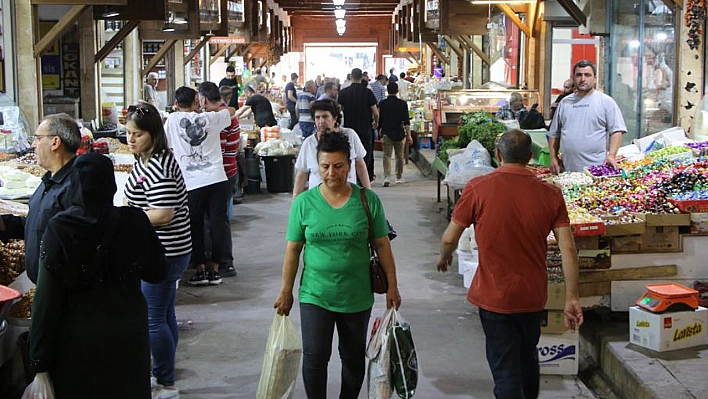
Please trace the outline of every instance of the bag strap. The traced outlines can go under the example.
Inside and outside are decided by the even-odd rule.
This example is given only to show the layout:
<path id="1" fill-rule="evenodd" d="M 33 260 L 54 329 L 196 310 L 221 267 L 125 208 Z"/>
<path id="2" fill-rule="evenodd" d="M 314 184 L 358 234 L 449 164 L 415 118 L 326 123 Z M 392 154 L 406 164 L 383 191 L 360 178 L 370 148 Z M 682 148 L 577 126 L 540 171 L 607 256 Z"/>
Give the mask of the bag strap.
<path id="1" fill-rule="evenodd" d="M 365 192 L 366 188 L 362 187 L 360 190 L 361 201 L 366 214 L 368 223 L 369 243 L 371 251 L 375 253 L 376 251 L 376 247 L 374 237 L 372 216 L 370 210 L 366 196 Z"/>

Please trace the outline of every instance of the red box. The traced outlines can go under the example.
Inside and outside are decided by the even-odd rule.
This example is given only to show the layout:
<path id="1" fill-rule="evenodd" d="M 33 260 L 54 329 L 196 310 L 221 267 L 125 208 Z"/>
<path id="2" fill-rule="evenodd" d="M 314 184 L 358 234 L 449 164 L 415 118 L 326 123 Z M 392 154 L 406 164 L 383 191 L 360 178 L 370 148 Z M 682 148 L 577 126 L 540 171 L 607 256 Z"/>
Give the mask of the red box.
<path id="1" fill-rule="evenodd" d="M 591 223 L 571 224 L 571 231 L 574 236 L 583 236 L 600 235 L 605 234 L 605 226 L 604 222 L 593 222 Z"/>
<path id="2" fill-rule="evenodd" d="M 708 200 L 685 200 L 681 201 L 669 199 L 668 201 L 677 207 L 681 212 L 688 213 L 695 213 L 708 212 Z"/>

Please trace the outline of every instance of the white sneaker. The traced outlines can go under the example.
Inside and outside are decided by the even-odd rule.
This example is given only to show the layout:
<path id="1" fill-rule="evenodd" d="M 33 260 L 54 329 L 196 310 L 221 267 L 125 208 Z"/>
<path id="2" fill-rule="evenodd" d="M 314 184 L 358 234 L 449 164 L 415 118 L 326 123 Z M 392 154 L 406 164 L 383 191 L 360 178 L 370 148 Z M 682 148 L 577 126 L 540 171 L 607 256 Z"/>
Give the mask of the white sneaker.
<path id="1" fill-rule="evenodd" d="M 404 178 L 402 177 L 401 178 L 397 178 L 395 181 L 395 184 L 402 184 L 406 182 Z"/>
<path id="2" fill-rule="evenodd" d="M 387 176 L 386 178 L 385 176 L 384 181 L 382 185 L 384 187 L 389 187 L 390 185 L 390 180 Z"/>
<path id="3" fill-rule="evenodd" d="M 164 388 L 163 386 L 159 386 L 152 391 L 152 399 L 179 399 L 179 390 L 173 388 L 171 389 Z"/>

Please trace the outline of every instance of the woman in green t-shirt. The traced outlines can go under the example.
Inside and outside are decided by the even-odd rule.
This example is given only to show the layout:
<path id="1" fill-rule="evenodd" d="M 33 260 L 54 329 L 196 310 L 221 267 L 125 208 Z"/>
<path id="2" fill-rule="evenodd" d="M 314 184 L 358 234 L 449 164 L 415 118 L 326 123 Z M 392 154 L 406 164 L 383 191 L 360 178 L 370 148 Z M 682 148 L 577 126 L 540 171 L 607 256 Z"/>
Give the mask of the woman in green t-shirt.
<path id="1" fill-rule="evenodd" d="M 293 304 L 293 288 L 301 253 L 304 247 L 303 266 L 299 296 L 303 347 L 303 378 L 308 399 L 325 399 L 327 390 L 327 368 L 331 353 L 333 332 L 336 325 L 339 339 L 339 353 L 342 360 L 342 369 L 340 399 L 357 399 L 365 374 L 365 350 L 369 317 L 374 301 L 369 275 L 368 223 L 360 195 L 360 187 L 347 181 L 350 167 L 350 146 L 347 136 L 337 132 L 323 134 L 318 144 L 317 157 L 323 183 L 297 196 L 292 205 L 287 234 L 287 247 L 283 264 L 282 287 L 274 305 L 279 314 L 289 314 Z M 370 190 L 364 190 L 372 215 L 375 241 L 381 262 L 388 278 L 387 307 L 399 308 L 401 300 L 398 290 L 394 258 L 391 250 L 385 214 L 379 198 Z M 315 122 L 319 130 L 322 125 L 334 124 L 337 115 L 317 113 Z"/>

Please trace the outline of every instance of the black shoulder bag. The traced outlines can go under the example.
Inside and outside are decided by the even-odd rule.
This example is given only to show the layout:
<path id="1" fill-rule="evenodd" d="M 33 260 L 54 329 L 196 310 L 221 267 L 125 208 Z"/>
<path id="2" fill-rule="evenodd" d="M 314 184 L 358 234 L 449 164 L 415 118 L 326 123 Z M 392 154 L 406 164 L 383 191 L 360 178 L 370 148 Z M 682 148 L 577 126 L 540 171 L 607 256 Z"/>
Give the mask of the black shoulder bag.
<path id="1" fill-rule="evenodd" d="M 374 236 L 373 223 L 371 214 L 365 194 L 365 188 L 361 188 L 360 191 L 361 199 L 368 221 L 369 244 L 370 252 L 370 266 L 369 264 L 370 274 L 371 288 L 374 293 L 381 294 L 387 293 L 388 289 L 388 281 L 384 270 L 381 264 L 376 250 L 376 246 Z"/>

